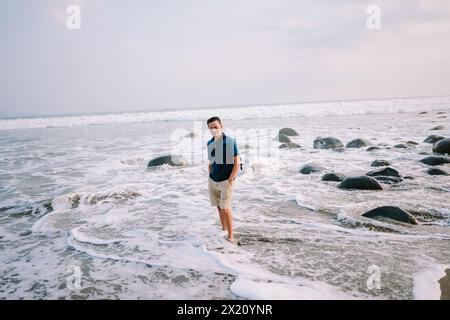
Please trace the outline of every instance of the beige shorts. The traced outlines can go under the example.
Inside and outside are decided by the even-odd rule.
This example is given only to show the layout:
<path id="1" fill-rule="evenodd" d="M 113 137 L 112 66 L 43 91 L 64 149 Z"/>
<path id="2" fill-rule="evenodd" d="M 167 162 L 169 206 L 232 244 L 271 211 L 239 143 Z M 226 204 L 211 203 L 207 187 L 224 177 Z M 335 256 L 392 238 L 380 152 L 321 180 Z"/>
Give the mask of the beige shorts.
<path id="1" fill-rule="evenodd" d="M 231 187 L 228 182 L 228 179 L 223 181 L 217 182 L 213 180 L 209 177 L 208 180 L 208 185 L 210 200 L 212 206 L 220 206 L 221 209 L 225 209 L 230 208 L 233 192 L 234 183 Z"/>

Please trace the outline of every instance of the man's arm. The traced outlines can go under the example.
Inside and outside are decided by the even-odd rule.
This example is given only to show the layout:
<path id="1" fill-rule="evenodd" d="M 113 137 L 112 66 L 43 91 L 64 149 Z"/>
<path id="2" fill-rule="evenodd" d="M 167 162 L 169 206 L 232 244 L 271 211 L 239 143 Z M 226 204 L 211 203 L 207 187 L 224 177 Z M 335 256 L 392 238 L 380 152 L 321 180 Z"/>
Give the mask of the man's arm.
<path id="1" fill-rule="evenodd" d="M 241 156 L 238 155 L 234 156 L 234 164 L 233 169 L 228 180 L 230 182 L 228 183 L 233 183 L 234 180 L 237 175 L 239 169 L 240 163 L 240 157 Z"/>
<path id="2" fill-rule="evenodd" d="M 212 164 L 209 160 L 208 167 L 208 171 L 210 175 L 212 168 Z"/>

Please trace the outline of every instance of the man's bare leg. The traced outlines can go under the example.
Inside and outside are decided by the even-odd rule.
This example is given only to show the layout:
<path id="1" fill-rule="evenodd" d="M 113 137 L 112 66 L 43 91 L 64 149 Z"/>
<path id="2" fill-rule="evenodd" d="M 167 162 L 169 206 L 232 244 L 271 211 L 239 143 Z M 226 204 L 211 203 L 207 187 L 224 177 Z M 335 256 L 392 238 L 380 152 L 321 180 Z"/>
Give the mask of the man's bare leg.
<path id="1" fill-rule="evenodd" d="M 224 231 L 226 231 L 226 228 L 225 215 L 223 214 L 221 209 L 220 206 L 217 206 L 217 207 L 219 214 L 221 224 L 223 232 Z"/>
<path id="2" fill-rule="evenodd" d="M 229 241 L 233 241 L 234 240 L 233 235 L 233 220 L 231 208 L 226 208 L 228 209 L 222 209 L 222 214 L 224 215 L 226 228 L 228 232 L 228 239 Z"/>

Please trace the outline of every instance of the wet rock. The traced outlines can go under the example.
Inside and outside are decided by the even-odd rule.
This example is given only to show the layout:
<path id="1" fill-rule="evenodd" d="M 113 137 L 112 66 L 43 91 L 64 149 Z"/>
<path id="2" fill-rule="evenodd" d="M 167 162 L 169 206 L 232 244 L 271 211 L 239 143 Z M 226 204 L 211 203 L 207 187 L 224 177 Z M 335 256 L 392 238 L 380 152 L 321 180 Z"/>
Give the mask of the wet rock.
<path id="1" fill-rule="evenodd" d="M 446 138 L 438 141 L 433 145 L 433 152 L 443 154 L 450 154 L 450 138 Z"/>
<path id="2" fill-rule="evenodd" d="M 282 134 L 288 136 L 298 136 L 298 135 L 297 131 L 291 128 L 283 128 L 279 130 L 279 135 Z"/>
<path id="3" fill-rule="evenodd" d="M 387 166 L 391 165 L 391 163 L 389 161 L 385 160 L 374 160 L 371 164 L 372 167 L 376 167 Z"/>
<path id="4" fill-rule="evenodd" d="M 406 144 L 402 143 L 394 145 L 394 148 L 408 148 L 408 146 Z"/>
<path id="5" fill-rule="evenodd" d="M 181 156 L 179 155 L 165 155 L 153 159 L 149 161 L 147 167 L 159 166 L 162 165 L 167 164 L 171 166 L 179 166 L 186 165 L 188 161 Z"/>
<path id="6" fill-rule="evenodd" d="M 444 139 L 444 137 L 442 136 L 435 135 L 431 135 L 427 137 L 423 142 L 428 143 L 433 143 L 433 144 L 438 141 Z"/>
<path id="7" fill-rule="evenodd" d="M 429 168 L 425 171 L 430 175 L 443 175 L 447 176 L 448 174 L 445 170 L 438 168 Z"/>
<path id="8" fill-rule="evenodd" d="M 301 148 L 301 145 L 300 145 L 296 143 L 290 142 L 286 142 L 288 143 L 284 143 L 279 146 L 279 148 L 284 149 L 290 149 L 297 148 Z"/>
<path id="9" fill-rule="evenodd" d="M 341 147 L 343 147 L 343 143 L 337 138 L 333 137 L 318 137 L 313 141 L 313 145 L 314 149 L 331 149 Z"/>
<path id="10" fill-rule="evenodd" d="M 418 145 L 418 143 L 414 141 L 412 141 L 410 140 L 405 143 L 408 145 Z"/>
<path id="11" fill-rule="evenodd" d="M 450 163 L 450 159 L 448 157 L 442 156 L 430 156 L 420 160 L 422 163 L 433 166 L 447 164 L 445 163 Z"/>
<path id="12" fill-rule="evenodd" d="M 303 174 L 309 174 L 323 171 L 324 169 L 325 171 L 325 167 L 319 165 L 313 164 L 305 164 L 300 168 L 299 172 Z"/>
<path id="13" fill-rule="evenodd" d="M 417 225 L 418 223 L 417 219 L 413 215 L 406 211 L 400 208 L 393 206 L 380 206 L 361 215 L 364 217 L 379 220 L 385 218 L 393 220 L 410 224 Z"/>
<path id="14" fill-rule="evenodd" d="M 437 125 L 439 126 L 436 126 L 430 129 L 431 130 L 442 130 L 446 128 L 442 125 Z"/>
<path id="15" fill-rule="evenodd" d="M 330 173 L 326 173 L 326 174 L 322 176 L 322 181 L 333 181 L 340 182 L 344 180 L 346 176 L 344 174 L 336 172 L 332 172 Z"/>
<path id="16" fill-rule="evenodd" d="M 400 177 L 400 175 L 398 171 L 397 170 L 390 167 L 384 167 L 382 168 L 376 169 L 368 172 L 366 175 L 371 176 L 385 176 Z"/>
<path id="17" fill-rule="evenodd" d="M 341 182 L 338 185 L 339 188 L 350 189 L 375 190 L 381 190 L 383 189 L 379 182 L 375 179 L 371 177 L 367 176 L 355 176 L 353 177 L 347 177 Z"/>
<path id="18" fill-rule="evenodd" d="M 403 181 L 401 178 L 392 176 L 374 176 L 375 179 L 380 182 L 388 184 L 394 184 L 399 183 Z"/>
<path id="19" fill-rule="evenodd" d="M 290 138 L 287 135 L 283 134 L 280 133 L 276 138 L 276 140 L 282 143 L 287 143 L 291 142 Z"/>
<path id="20" fill-rule="evenodd" d="M 193 132 L 191 132 L 187 134 L 184 136 L 187 138 L 193 138 L 198 136 L 197 133 Z"/>
<path id="21" fill-rule="evenodd" d="M 380 150 L 380 147 L 376 146 L 370 146 L 365 150 L 368 151 Z"/>
<path id="22" fill-rule="evenodd" d="M 353 140 L 352 140 L 346 144 L 346 148 L 358 148 L 368 146 L 372 144 L 371 142 L 365 139 L 358 138 Z"/>

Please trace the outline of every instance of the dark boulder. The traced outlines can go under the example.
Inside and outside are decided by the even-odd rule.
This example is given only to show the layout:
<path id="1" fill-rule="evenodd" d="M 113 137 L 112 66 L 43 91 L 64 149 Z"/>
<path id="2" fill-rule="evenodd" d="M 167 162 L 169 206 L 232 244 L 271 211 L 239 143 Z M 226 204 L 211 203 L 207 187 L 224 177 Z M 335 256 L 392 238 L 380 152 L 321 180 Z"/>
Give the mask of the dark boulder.
<path id="1" fill-rule="evenodd" d="M 338 185 L 339 188 L 350 189 L 375 190 L 381 190 L 383 189 L 379 182 L 375 179 L 371 177 L 367 176 L 355 176 L 353 177 L 347 177 L 341 182 Z"/>
<path id="2" fill-rule="evenodd" d="M 374 160 L 371 164 L 372 167 L 376 167 L 387 166 L 391 165 L 391 163 L 385 160 Z"/>
<path id="3" fill-rule="evenodd" d="M 394 145 L 394 148 L 408 148 L 408 146 L 406 144 L 402 143 Z"/>
<path id="4" fill-rule="evenodd" d="M 366 152 L 367 151 L 379 150 L 381 148 L 377 146 L 368 146 L 370 147 L 366 148 Z"/>
<path id="5" fill-rule="evenodd" d="M 298 135 L 297 131 L 291 128 L 283 128 L 279 130 L 279 135 L 282 134 L 288 136 L 298 136 Z"/>
<path id="6" fill-rule="evenodd" d="M 299 148 L 302 146 L 296 143 L 290 142 L 286 142 L 288 143 L 284 143 L 279 146 L 279 148 L 284 149 L 288 149 Z"/>
<path id="7" fill-rule="evenodd" d="M 385 167 L 377 169 L 368 172 L 366 175 L 371 176 L 387 176 L 400 177 L 400 175 L 398 171 L 390 167 Z"/>
<path id="8" fill-rule="evenodd" d="M 450 159 L 448 157 L 442 156 L 430 156 L 420 160 L 422 163 L 433 166 L 440 165 L 448 163 L 450 163 Z"/>
<path id="9" fill-rule="evenodd" d="M 393 206 L 382 206 L 371 210 L 361 215 L 364 217 L 374 219 L 381 219 L 385 218 L 393 220 L 410 224 L 417 225 L 418 223 L 417 219 L 413 215 L 406 211 L 400 208 Z"/>
<path id="10" fill-rule="evenodd" d="M 187 162 L 182 156 L 178 155 L 164 155 L 166 156 L 161 156 L 150 160 L 147 167 L 159 166 L 162 165 L 167 164 L 171 166 L 178 166 L 185 165 L 188 163 Z"/>
<path id="11" fill-rule="evenodd" d="M 443 175 L 447 176 L 448 174 L 445 170 L 438 168 L 429 168 L 425 171 L 430 175 Z"/>
<path id="12" fill-rule="evenodd" d="M 427 137 L 423 142 L 428 143 L 433 143 L 433 144 L 438 141 L 444 139 L 444 137 L 442 136 L 435 135 L 431 135 Z"/>
<path id="13" fill-rule="evenodd" d="M 299 170 L 300 173 L 305 174 L 309 174 L 323 171 L 326 169 L 322 166 L 313 164 L 304 164 Z"/>
<path id="14" fill-rule="evenodd" d="M 323 137 L 318 137 L 313 141 L 313 145 L 314 149 L 331 149 L 341 147 L 343 147 L 343 145 L 341 141 L 337 138 L 333 137 L 327 137 L 321 138 Z"/>
<path id="15" fill-rule="evenodd" d="M 401 178 L 392 176 L 374 176 L 374 178 L 378 181 L 382 183 L 389 184 L 394 184 L 399 183 L 403 181 Z"/>
<path id="16" fill-rule="evenodd" d="M 327 173 L 322 177 L 322 181 L 333 181 L 340 182 L 344 180 L 345 179 L 345 175 L 341 173 L 333 172 L 329 173 Z"/>
<path id="17" fill-rule="evenodd" d="M 280 133 L 276 138 L 276 140 L 282 143 L 287 143 L 291 142 L 290 138 L 286 135 Z"/>
<path id="18" fill-rule="evenodd" d="M 441 130 L 445 129 L 445 127 L 441 125 L 437 125 L 439 126 L 436 126 L 430 129 L 431 130 Z"/>
<path id="19" fill-rule="evenodd" d="M 433 152 L 443 154 L 450 154 L 450 138 L 446 138 L 438 141 L 433 145 Z"/>
<path id="20" fill-rule="evenodd" d="M 346 148 L 358 148 L 368 146 L 372 144 L 371 142 L 365 139 L 358 138 L 353 140 L 352 140 L 346 144 Z"/>

